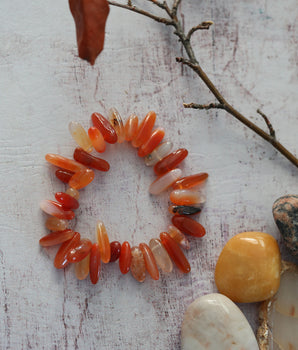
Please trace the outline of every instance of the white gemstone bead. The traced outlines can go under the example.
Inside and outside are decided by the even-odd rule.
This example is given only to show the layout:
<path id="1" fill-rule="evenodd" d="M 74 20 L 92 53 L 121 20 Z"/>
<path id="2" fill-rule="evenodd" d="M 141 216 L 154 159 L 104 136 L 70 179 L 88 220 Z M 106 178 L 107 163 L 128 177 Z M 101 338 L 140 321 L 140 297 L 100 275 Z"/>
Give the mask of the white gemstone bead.
<path id="1" fill-rule="evenodd" d="M 150 185 L 149 190 L 150 193 L 156 195 L 167 189 L 169 187 L 179 178 L 180 178 L 182 174 L 182 170 L 177 168 L 170 171 L 158 178 Z"/>
<path id="2" fill-rule="evenodd" d="M 173 146 L 172 142 L 167 141 L 162 143 L 157 147 L 148 155 L 144 158 L 145 164 L 148 166 L 153 166 L 171 152 Z"/>

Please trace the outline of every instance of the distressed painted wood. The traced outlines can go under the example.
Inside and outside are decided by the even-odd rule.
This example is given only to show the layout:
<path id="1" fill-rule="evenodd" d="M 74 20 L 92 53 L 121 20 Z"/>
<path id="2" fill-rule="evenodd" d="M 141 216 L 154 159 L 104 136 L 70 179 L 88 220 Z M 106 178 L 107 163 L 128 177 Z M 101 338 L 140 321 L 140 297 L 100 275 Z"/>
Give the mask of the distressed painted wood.
<path id="1" fill-rule="evenodd" d="M 50 2 L 2 0 L 0 6 L 0 117 L 0 194 L 0 349 L 153 349 L 180 349 L 180 328 L 186 306 L 199 296 L 216 291 L 213 275 L 217 258 L 228 239 L 238 232 L 255 230 L 269 232 L 281 241 L 271 213 L 273 201 L 285 193 L 297 193 L 297 170 L 261 139 L 222 111 L 183 110 L 182 102 L 206 103 L 212 100 L 211 95 L 192 72 L 175 62 L 175 57 L 181 55 L 181 50 L 170 29 L 134 14 L 113 7 L 108 20 L 105 49 L 93 67 L 77 58 L 74 24 L 68 9 L 67 1 L 54 0 Z M 207 235 L 201 239 L 191 238 L 191 249 L 186 253 L 191 265 L 191 273 L 182 276 L 177 270 L 156 282 L 149 278 L 141 285 L 129 275 L 121 276 L 117 263 L 103 266 L 99 283 L 93 287 L 89 280 L 77 281 L 72 267 L 57 272 L 52 265 L 57 248 L 42 249 L 37 242 L 45 233 L 44 223 L 47 217 L 39 209 L 39 202 L 44 198 L 53 199 L 54 193 L 67 189 L 55 176 L 53 167 L 44 161 L 45 153 L 59 153 L 71 158 L 75 144 L 68 132 L 68 122 L 77 120 L 86 128 L 91 126 L 90 115 L 96 111 L 104 114 L 114 105 L 125 119 L 134 112 L 142 119 L 150 109 L 157 111 L 157 124 L 165 128 L 167 137 L 177 148 L 186 147 L 190 154 L 181 167 L 185 175 L 205 171 L 209 173 L 206 205 L 200 216 L 200 222 L 206 227 Z M 186 28 L 210 19 L 216 22 L 212 30 L 193 34 L 193 44 L 202 65 L 229 101 L 261 126 L 266 126 L 254 111 L 260 107 L 268 114 L 280 140 L 297 155 L 297 32 L 296 28 L 297 4 L 296 0 L 276 1 L 191 1 L 184 1 L 181 10 Z M 156 197 L 148 195 L 147 188 L 154 178 L 152 169 L 145 166 L 134 149 L 125 144 L 108 145 L 103 157 L 111 163 L 110 173 L 97 174 L 89 189 L 82 190 L 75 229 L 85 237 L 94 239 L 95 223 L 99 219 L 104 221 L 111 240 L 129 240 L 133 246 L 147 241 L 166 229 L 171 220 L 168 211 L 168 192 Z M 243 305 L 242 309 L 255 330 L 257 321 L 256 305 Z M 289 259 L 289 254 L 281 243 L 282 258 Z"/>

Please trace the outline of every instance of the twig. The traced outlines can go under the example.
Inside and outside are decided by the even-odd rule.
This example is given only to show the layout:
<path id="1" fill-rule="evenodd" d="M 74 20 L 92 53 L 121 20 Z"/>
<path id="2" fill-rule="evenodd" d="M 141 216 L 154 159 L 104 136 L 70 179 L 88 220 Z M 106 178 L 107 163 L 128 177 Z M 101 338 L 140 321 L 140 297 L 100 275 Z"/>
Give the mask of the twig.
<path id="1" fill-rule="evenodd" d="M 127 4 L 116 3 L 118 2 L 112 0 L 108 0 L 108 3 L 113 6 L 123 8 L 140 14 L 150 18 L 160 23 L 162 23 L 166 25 L 173 25 L 173 23 L 172 21 L 162 17 L 156 16 L 144 10 L 140 9 L 135 6 L 132 5 L 130 0 Z"/>
<path id="2" fill-rule="evenodd" d="M 147 1 L 151 2 L 167 12 L 167 13 L 171 18 L 171 11 L 166 1 L 161 2 L 157 0 L 149 0 Z"/>
<path id="3" fill-rule="evenodd" d="M 211 103 L 203 105 L 202 104 L 188 103 L 183 103 L 184 108 L 190 108 L 203 110 L 216 109 L 225 109 L 225 106 L 223 104 L 215 103 Z"/>
<path id="4" fill-rule="evenodd" d="M 190 40 L 191 37 L 193 33 L 197 31 L 198 30 L 208 30 L 213 23 L 212 21 L 206 21 L 196 26 L 191 28 L 188 33 L 186 37 L 186 40 Z"/>
<path id="5" fill-rule="evenodd" d="M 271 137 L 275 139 L 276 137 L 275 131 L 271 123 L 266 115 L 262 112 L 261 111 L 260 109 L 257 109 L 257 113 L 261 115 L 263 118 L 269 130 Z"/>
<path id="6" fill-rule="evenodd" d="M 263 113 L 258 110 L 258 112 L 264 119 L 269 129 L 269 133 L 267 133 L 235 109 L 232 105 L 228 103 L 201 67 L 195 55 L 189 39 L 195 31 L 201 29 L 208 29 L 206 28 L 199 28 L 199 26 L 209 26 L 214 22 L 208 21 L 203 22 L 198 26 L 191 28 L 187 35 L 185 33 L 182 25 L 180 21 L 177 17 L 178 8 L 182 0 L 175 0 L 171 9 L 170 9 L 165 0 L 162 4 L 157 0 L 146 0 L 152 2 L 164 10 L 170 19 L 157 16 L 134 6 L 130 2 L 126 5 L 120 4 L 113 0 L 108 0 L 110 5 L 117 6 L 143 15 L 163 24 L 174 27 L 174 34 L 179 38 L 187 54 L 188 58 L 180 57 L 176 58 L 176 61 L 188 66 L 198 75 L 212 93 L 219 103 L 211 103 L 207 105 L 202 105 L 193 103 L 189 104 L 184 104 L 185 108 L 209 109 L 214 108 L 218 108 L 223 109 L 260 136 L 268 142 L 278 151 L 282 154 L 292 163 L 298 168 L 298 158 L 288 150 L 276 139 L 275 132 L 268 118 Z"/>

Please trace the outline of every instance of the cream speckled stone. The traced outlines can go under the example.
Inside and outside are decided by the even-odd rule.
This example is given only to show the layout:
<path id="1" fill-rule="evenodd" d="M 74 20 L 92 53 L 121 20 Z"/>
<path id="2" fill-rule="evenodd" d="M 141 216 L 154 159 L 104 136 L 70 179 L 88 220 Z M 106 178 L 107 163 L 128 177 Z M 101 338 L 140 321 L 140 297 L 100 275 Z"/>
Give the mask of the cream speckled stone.
<path id="1" fill-rule="evenodd" d="M 188 306 L 184 318 L 182 327 L 181 342 L 182 350 L 202 350 L 206 349 L 211 350 L 258 350 L 259 348 L 253 332 L 247 320 L 239 308 L 228 298 L 221 294 L 214 293 L 200 297 Z"/>

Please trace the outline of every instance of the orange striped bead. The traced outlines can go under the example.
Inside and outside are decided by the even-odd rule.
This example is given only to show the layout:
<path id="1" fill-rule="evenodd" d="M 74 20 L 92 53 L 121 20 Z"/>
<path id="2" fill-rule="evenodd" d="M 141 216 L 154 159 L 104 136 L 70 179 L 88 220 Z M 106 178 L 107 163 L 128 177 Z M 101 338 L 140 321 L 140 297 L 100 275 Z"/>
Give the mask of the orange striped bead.
<path id="1" fill-rule="evenodd" d="M 119 259 L 119 267 L 122 274 L 125 274 L 129 272 L 131 263 L 131 248 L 129 242 L 125 241 L 122 245 L 121 247 L 121 251 Z"/>
<path id="2" fill-rule="evenodd" d="M 83 150 L 79 148 L 76 148 L 73 155 L 74 159 L 78 162 L 83 164 L 89 167 L 102 171 L 108 171 L 110 167 L 108 162 L 103 159 L 96 157 L 93 156 L 89 154 Z"/>
<path id="3" fill-rule="evenodd" d="M 97 283 L 99 279 L 100 272 L 101 260 L 100 252 L 98 243 L 94 243 L 92 246 L 90 254 L 89 271 L 90 279 L 92 283 L 93 284 L 97 284 Z"/>
<path id="4" fill-rule="evenodd" d="M 103 136 L 99 130 L 95 127 L 90 127 L 88 130 L 88 134 L 93 146 L 96 151 L 100 153 L 104 152 L 106 148 L 106 144 Z"/>
<path id="5" fill-rule="evenodd" d="M 152 279 L 157 280 L 159 279 L 159 273 L 155 259 L 153 254 L 151 250 L 147 244 L 143 243 L 142 242 L 139 246 L 140 250 L 142 251 L 145 263 L 146 268 Z"/>
<path id="6" fill-rule="evenodd" d="M 125 139 L 125 132 L 123 122 L 121 117 L 119 113 L 116 108 L 115 109 L 114 107 L 109 110 L 109 120 L 112 126 L 115 130 L 117 134 L 118 139 L 117 141 L 118 143 L 122 143 Z"/>
<path id="7" fill-rule="evenodd" d="M 52 246 L 55 245 L 60 244 L 71 239 L 74 236 L 75 232 L 69 229 L 65 229 L 67 230 L 60 231 L 56 231 L 49 234 L 43 237 L 39 240 L 39 244 L 44 247 Z"/>
<path id="8" fill-rule="evenodd" d="M 75 233 L 71 239 L 63 243 L 60 247 L 55 257 L 54 264 L 54 266 L 58 269 L 60 269 L 65 267 L 70 263 L 67 259 L 69 252 L 80 244 L 80 235 L 77 231 Z"/>
<path id="9" fill-rule="evenodd" d="M 185 236 L 179 229 L 172 225 L 169 225 L 168 228 L 168 232 L 171 237 L 172 238 L 183 248 L 187 250 L 190 248 L 190 244 L 186 237 Z"/>
<path id="10" fill-rule="evenodd" d="M 133 114 L 128 119 L 125 125 L 125 140 L 127 141 L 131 141 L 136 136 L 138 129 L 138 118 L 137 116 Z"/>
<path id="11" fill-rule="evenodd" d="M 63 192 L 57 192 L 56 194 L 55 192 L 55 197 L 58 202 L 62 204 L 64 209 L 66 210 L 71 209 L 75 209 L 79 208 L 79 202 L 74 198 L 68 194 Z"/>
<path id="12" fill-rule="evenodd" d="M 169 234 L 165 232 L 164 232 L 160 234 L 160 239 L 165 248 L 177 267 L 184 273 L 188 273 L 192 270 L 191 269 L 190 265 L 187 259 L 177 243 L 175 241 L 173 238 L 171 238 Z"/>
<path id="13" fill-rule="evenodd" d="M 77 190 L 81 189 L 85 187 L 90 184 L 93 180 L 95 175 L 92 169 L 85 169 L 78 172 L 73 175 L 69 182 L 69 186 Z"/>
<path id="14" fill-rule="evenodd" d="M 207 179 L 208 178 L 208 174 L 206 173 L 200 173 L 196 174 L 181 178 L 178 180 L 172 185 L 173 189 L 187 189 L 192 188 L 199 185 L 203 184 Z"/>
<path id="15" fill-rule="evenodd" d="M 131 263 L 130 270 L 133 277 L 139 282 L 144 282 L 144 281 L 146 277 L 146 270 L 144 257 L 142 252 L 140 248 L 139 248 L 135 246 L 131 248 Z"/>
<path id="16" fill-rule="evenodd" d="M 84 259 L 79 262 L 75 264 L 75 272 L 77 279 L 82 280 L 83 280 L 87 277 L 89 273 L 90 263 L 90 254 L 88 254 Z"/>
<path id="17" fill-rule="evenodd" d="M 73 176 L 74 172 L 66 171 L 68 170 L 57 169 L 59 170 L 56 170 L 55 174 L 57 178 L 61 181 L 65 183 L 68 183 L 71 177 Z"/>
<path id="18" fill-rule="evenodd" d="M 52 231 L 62 231 L 66 229 L 67 229 L 68 225 L 68 221 L 67 220 L 59 219 L 55 217 L 49 217 L 46 221 L 45 225 L 47 229 L 51 230 Z"/>
<path id="19" fill-rule="evenodd" d="M 157 128 L 157 129 L 153 131 L 148 141 L 141 146 L 138 151 L 138 156 L 143 157 L 144 157 L 151 153 L 159 144 L 162 140 L 165 134 L 165 132 L 163 128 Z"/>
<path id="20" fill-rule="evenodd" d="M 40 204 L 40 208 L 46 213 L 50 215 L 54 216 L 60 219 L 64 219 L 69 220 L 73 219 L 75 215 L 73 211 L 69 210 L 64 210 L 62 204 L 55 202 L 51 200 L 43 200 Z"/>
<path id="21" fill-rule="evenodd" d="M 172 221 L 173 225 L 179 229 L 181 231 L 186 234 L 197 237 L 203 237 L 206 233 L 205 229 L 201 224 L 194 220 L 186 216 L 184 216 L 176 215 L 172 217 Z"/>
<path id="22" fill-rule="evenodd" d="M 205 197 L 201 193 L 197 191 L 190 190 L 184 189 L 186 190 L 173 190 L 170 194 L 170 201 L 175 204 L 180 206 L 185 205 L 185 206 L 198 205 L 203 205 L 205 202 Z"/>
<path id="23" fill-rule="evenodd" d="M 88 239 L 82 239 L 79 245 L 71 250 L 67 256 L 67 258 L 68 262 L 73 263 L 74 263 L 78 262 L 82 260 L 87 256 L 89 255 L 92 247 L 92 242 Z"/>
<path id="24" fill-rule="evenodd" d="M 132 141 L 132 146 L 136 148 L 140 147 L 142 145 L 148 140 L 151 134 L 151 132 L 155 123 L 156 117 L 156 113 L 152 111 L 150 111 L 143 120 L 140 125 L 136 136 Z"/>
<path id="25" fill-rule="evenodd" d="M 99 245 L 99 248 L 101 256 L 101 261 L 102 259 L 103 263 L 107 263 L 110 261 L 111 253 L 110 244 L 107 232 L 104 224 L 102 221 L 98 220 L 97 222 L 96 229 L 96 238 Z"/>
<path id="26" fill-rule="evenodd" d="M 169 273 L 173 270 L 173 265 L 171 260 L 167 252 L 162 244 L 159 239 L 151 239 L 149 243 L 149 246 L 151 250 L 158 265 L 164 273 Z"/>
<path id="27" fill-rule="evenodd" d="M 68 170 L 74 173 L 86 168 L 85 166 L 78 162 L 56 154 L 46 154 L 45 159 L 50 163 L 61 168 Z"/>
<path id="28" fill-rule="evenodd" d="M 171 153 L 167 156 L 158 162 L 154 167 L 154 171 L 157 175 L 161 175 L 177 167 L 177 165 L 181 163 L 187 156 L 188 155 L 188 151 L 187 150 L 182 148 L 175 151 Z"/>
<path id="29" fill-rule="evenodd" d="M 101 132 L 103 136 L 105 141 L 111 144 L 112 144 L 116 143 L 118 138 L 115 130 L 107 119 L 99 113 L 93 113 L 91 117 L 93 125 Z"/>

